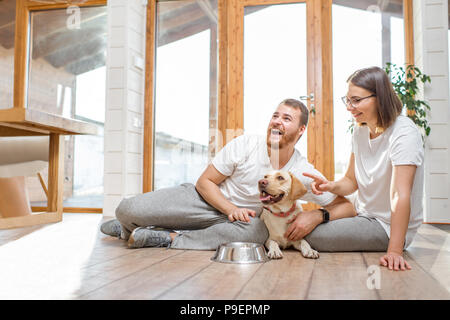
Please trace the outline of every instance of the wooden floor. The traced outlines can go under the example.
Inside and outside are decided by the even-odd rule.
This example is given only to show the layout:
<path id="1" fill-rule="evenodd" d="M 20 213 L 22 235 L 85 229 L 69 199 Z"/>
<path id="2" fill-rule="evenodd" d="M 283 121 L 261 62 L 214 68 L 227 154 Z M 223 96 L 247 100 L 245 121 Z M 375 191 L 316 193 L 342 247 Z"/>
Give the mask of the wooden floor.
<path id="1" fill-rule="evenodd" d="M 450 226 L 422 225 L 412 245 L 405 254 L 413 269 L 406 272 L 396 272 L 381 268 L 380 273 L 379 289 L 369 289 L 368 284 L 376 284 L 369 279 L 368 268 L 372 265 L 377 266 L 380 253 L 321 253 L 319 260 L 304 259 L 297 251 L 286 251 L 283 259 L 260 264 L 239 265 L 211 262 L 213 251 L 189 251 L 160 248 L 127 249 L 123 241 L 100 234 L 99 227 L 103 219 L 101 214 L 74 214 L 66 213 L 61 223 L 10 230 L 0 230 L 0 299 L 219 299 L 265 299 L 269 300 L 328 299 L 450 299 Z"/>

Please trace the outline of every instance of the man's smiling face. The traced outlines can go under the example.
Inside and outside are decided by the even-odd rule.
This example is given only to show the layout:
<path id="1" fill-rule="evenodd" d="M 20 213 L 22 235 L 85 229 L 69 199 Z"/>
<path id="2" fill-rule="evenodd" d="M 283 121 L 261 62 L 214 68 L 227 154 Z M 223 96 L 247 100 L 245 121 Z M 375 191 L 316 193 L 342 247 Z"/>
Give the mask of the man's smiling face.
<path id="1" fill-rule="evenodd" d="M 301 110 L 282 104 L 280 104 L 273 114 L 267 130 L 267 143 L 269 147 L 282 149 L 283 148 L 290 144 L 295 145 L 295 144 L 304 132 L 306 128 L 304 125 L 300 125 Z"/>

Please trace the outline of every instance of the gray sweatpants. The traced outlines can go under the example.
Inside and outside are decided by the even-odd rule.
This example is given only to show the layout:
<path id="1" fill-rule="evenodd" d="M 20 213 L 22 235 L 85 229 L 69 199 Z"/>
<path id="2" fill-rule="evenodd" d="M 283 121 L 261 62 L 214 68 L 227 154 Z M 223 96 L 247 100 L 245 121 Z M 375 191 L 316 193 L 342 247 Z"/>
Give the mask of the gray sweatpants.
<path id="1" fill-rule="evenodd" d="M 228 242 L 254 242 L 263 244 L 269 235 L 265 223 L 258 218 L 250 218 L 250 223 L 238 221 L 230 222 L 225 214 L 221 213 L 207 203 L 198 193 L 193 184 L 186 183 L 176 187 L 166 188 L 139 195 L 129 199 L 123 199 L 116 210 L 116 216 L 121 224 L 125 240 L 129 238 L 130 233 L 137 227 L 154 226 L 166 229 L 177 230 L 182 230 L 175 238 L 170 247 L 180 249 L 215 250 L 220 244 Z"/>
<path id="2" fill-rule="evenodd" d="M 386 251 L 389 243 L 389 238 L 381 225 L 376 219 L 360 216 L 344 218 L 318 225 L 305 239 L 314 249 L 320 252 L 335 252 L 358 251 Z"/>
<path id="3" fill-rule="evenodd" d="M 198 193 L 193 184 L 186 183 L 176 187 L 162 189 L 122 200 L 116 211 L 116 216 L 122 226 L 124 239 L 127 240 L 131 232 L 137 227 L 153 226 L 173 230 L 183 230 L 175 237 L 170 248 L 182 249 L 215 250 L 222 243 L 237 241 L 248 242 L 264 243 L 268 237 L 268 231 L 263 221 L 258 218 L 252 218 L 250 223 L 238 221 L 230 222 L 227 217 L 208 204 Z M 389 240 L 382 226 L 374 219 L 358 216 L 356 217 L 339 219 L 318 226 L 305 238 L 314 249 L 324 252 L 357 251 L 386 251 Z"/>

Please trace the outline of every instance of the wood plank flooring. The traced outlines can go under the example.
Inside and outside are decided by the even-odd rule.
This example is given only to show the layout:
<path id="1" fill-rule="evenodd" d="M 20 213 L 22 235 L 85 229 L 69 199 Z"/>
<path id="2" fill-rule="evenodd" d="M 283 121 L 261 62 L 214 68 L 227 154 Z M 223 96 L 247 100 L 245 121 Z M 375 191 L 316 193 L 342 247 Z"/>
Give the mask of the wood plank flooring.
<path id="1" fill-rule="evenodd" d="M 267 300 L 364 299 L 370 300 L 389 299 L 450 299 L 450 226 L 422 225 L 417 236 L 405 255 L 413 270 L 404 272 L 389 271 L 385 268 L 377 268 L 380 253 L 321 253 L 318 260 L 305 259 L 296 251 L 285 251 L 283 259 L 260 264 L 239 265 L 211 262 L 213 251 L 197 251 L 160 248 L 128 249 L 123 241 L 102 234 L 99 230 L 100 223 L 108 219 L 99 214 L 76 214 L 66 213 L 61 223 L 0 231 L 0 299 L 78 299 L 83 300 L 100 299 L 211 300 L 216 299 Z M 372 280 L 375 275 L 379 275 L 379 281 Z"/>

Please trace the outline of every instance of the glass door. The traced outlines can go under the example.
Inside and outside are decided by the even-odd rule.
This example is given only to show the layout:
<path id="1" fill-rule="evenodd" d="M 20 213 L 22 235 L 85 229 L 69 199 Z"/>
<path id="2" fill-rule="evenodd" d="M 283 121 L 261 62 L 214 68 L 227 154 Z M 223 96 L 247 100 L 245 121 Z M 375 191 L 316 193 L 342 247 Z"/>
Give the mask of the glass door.
<path id="1" fill-rule="evenodd" d="M 329 179 L 334 176 L 333 143 L 332 85 L 331 26 L 331 0 L 307 0 L 303 1 L 287 0 L 229 0 L 227 3 L 226 76 L 222 71 L 221 76 L 227 80 L 226 97 L 219 106 L 219 120 L 225 117 L 226 130 L 234 129 L 235 136 L 243 133 L 265 135 L 272 114 L 280 102 L 288 98 L 300 99 L 306 97 L 303 101 L 309 110 L 309 119 L 307 131 L 300 139 L 296 147 L 304 157 Z M 310 210 L 317 206 L 308 203 L 303 209 Z M 227 135 L 225 142 L 229 142 L 233 136 Z"/>
<path id="2" fill-rule="evenodd" d="M 383 1 L 382 5 L 380 1 L 374 0 L 356 1 L 334 0 L 332 9 L 333 19 L 333 61 L 334 113 L 334 131 L 335 141 L 340 142 L 335 144 L 335 174 L 334 179 L 338 180 L 345 174 L 351 151 L 351 130 L 352 118 L 340 98 L 347 93 L 347 79 L 356 70 L 367 67 L 376 66 L 384 68 L 388 62 L 403 66 L 405 62 L 405 53 L 403 7 L 403 3 L 399 1 Z"/>
<path id="3" fill-rule="evenodd" d="M 292 3 L 269 5 L 253 5 L 244 7 L 244 37 L 243 42 L 244 52 L 244 130 L 245 134 L 265 135 L 272 114 L 280 102 L 288 98 L 293 98 L 299 100 L 299 96 L 308 96 L 307 83 L 307 47 L 306 2 L 301 3 Z M 300 139 L 296 146 L 303 156 L 307 157 L 307 134 L 305 133 Z"/>
<path id="4" fill-rule="evenodd" d="M 207 166 L 211 157 L 210 150 L 210 140 L 214 133 L 216 127 L 217 91 L 217 0 L 196 1 L 192 0 L 157 0 L 156 5 L 156 34 L 154 136 L 153 190 L 179 185 L 186 182 L 195 183 L 198 178 Z"/>

